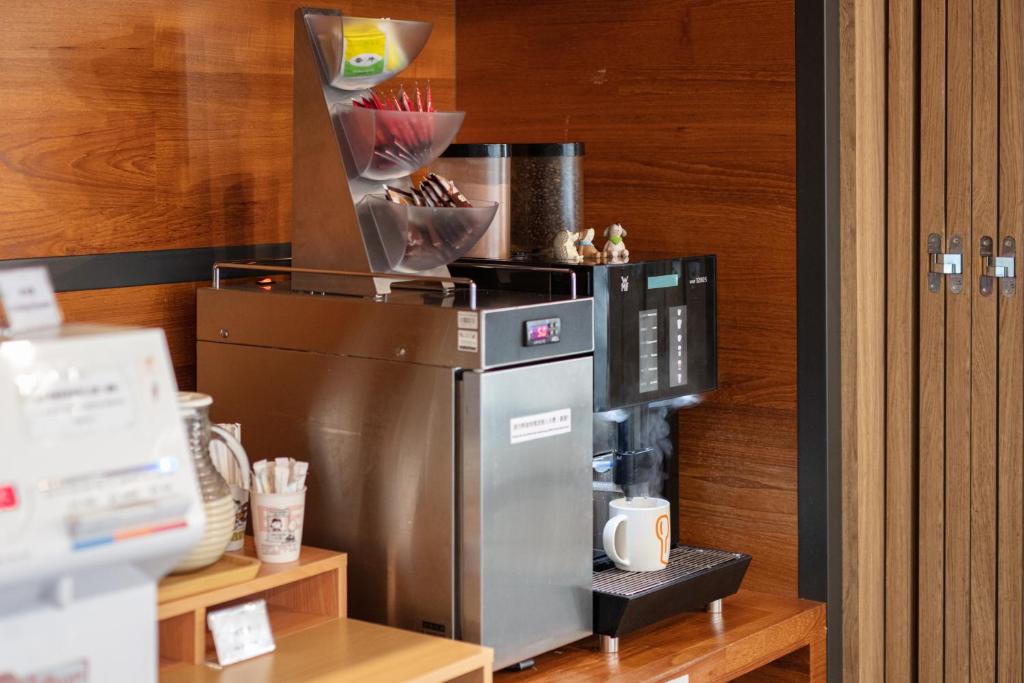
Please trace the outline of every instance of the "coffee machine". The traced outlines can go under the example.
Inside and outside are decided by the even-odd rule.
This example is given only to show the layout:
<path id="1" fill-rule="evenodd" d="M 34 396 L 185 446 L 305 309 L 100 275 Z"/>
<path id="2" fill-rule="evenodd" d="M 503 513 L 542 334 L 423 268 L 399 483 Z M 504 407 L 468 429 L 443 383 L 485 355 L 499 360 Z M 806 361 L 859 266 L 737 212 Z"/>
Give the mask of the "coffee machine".
<path id="1" fill-rule="evenodd" d="M 700 404 L 703 395 L 717 388 L 716 263 L 715 256 L 630 258 L 619 262 L 566 262 L 521 255 L 507 260 L 464 259 L 450 266 L 452 274 L 474 278 L 483 288 L 556 294 L 565 290 L 565 279 L 540 270 L 521 268 L 566 268 L 575 273 L 581 294 L 593 297 L 595 333 L 593 395 L 592 516 L 594 632 L 601 635 L 601 647 L 608 652 L 617 649 L 618 637 L 680 612 L 699 608 L 720 609 L 722 598 L 737 591 L 751 559 L 749 555 L 679 544 L 679 512 L 678 409 Z M 635 496 L 661 497 L 670 501 L 672 547 L 667 568 L 657 572 L 627 572 L 617 569 L 606 556 L 602 544 L 603 529 L 609 518 L 609 503 L 616 498 Z"/>

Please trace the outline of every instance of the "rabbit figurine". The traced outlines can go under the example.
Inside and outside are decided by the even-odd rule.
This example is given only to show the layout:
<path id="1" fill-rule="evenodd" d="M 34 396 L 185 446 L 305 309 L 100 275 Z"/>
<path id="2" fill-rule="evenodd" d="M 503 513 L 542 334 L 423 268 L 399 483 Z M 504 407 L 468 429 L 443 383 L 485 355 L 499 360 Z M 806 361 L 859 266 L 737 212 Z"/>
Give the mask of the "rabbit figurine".
<path id="1" fill-rule="evenodd" d="M 604 235 L 609 240 L 604 244 L 603 253 L 609 260 L 617 260 L 629 258 L 629 252 L 622 238 L 628 234 L 621 224 L 615 223 L 605 228 Z"/>

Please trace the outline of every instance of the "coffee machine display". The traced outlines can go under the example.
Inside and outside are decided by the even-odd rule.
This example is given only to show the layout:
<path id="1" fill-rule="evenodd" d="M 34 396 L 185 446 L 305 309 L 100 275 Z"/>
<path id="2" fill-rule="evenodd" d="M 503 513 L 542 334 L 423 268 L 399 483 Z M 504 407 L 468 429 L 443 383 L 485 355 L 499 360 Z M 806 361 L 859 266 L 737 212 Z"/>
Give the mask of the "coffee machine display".
<path id="1" fill-rule="evenodd" d="M 571 263 L 522 257 L 504 261 L 465 259 L 449 267 L 454 275 L 471 276 L 484 287 L 555 294 L 565 288 L 564 280 L 543 271 L 516 270 L 521 266 L 570 268 L 575 274 L 582 294 L 593 297 L 595 329 L 592 480 L 594 632 L 602 635 L 602 648 L 615 650 L 619 636 L 683 611 L 701 608 L 718 609 L 720 599 L 737 591 L 751 559 L 745 554 L 679 545 L 679 512 L 678 409 L 699 404 L 703 395 L 717 388 L 716 261 L 714 256 Z M 667 568 L 656 572 L 627 572 L 617 568 L 605 554 L 602 538 L 612 500 L 638 495 L 669 500 L 672 546 Z"/>

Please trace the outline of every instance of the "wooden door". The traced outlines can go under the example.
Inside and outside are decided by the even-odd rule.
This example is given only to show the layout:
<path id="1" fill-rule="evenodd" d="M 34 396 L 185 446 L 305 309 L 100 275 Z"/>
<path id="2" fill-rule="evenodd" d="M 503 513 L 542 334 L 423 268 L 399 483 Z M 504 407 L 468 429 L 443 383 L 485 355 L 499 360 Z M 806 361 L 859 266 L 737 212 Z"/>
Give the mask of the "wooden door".
<path id="1" fill-rule="evenodd" d="M 840 40 L 845 72 L 841 115 L 843 190 L 843 253 L 844 321 L 844 369 L 844 680 L 1024 681 L 1024 570 L 1024 298 L 1009 279 L 988 277 L 994 257 L 1017 252 L 1024 229 L 1024 10 L 1021 0 L 844 0 Z M 960 253 L 959 273 L 931 273 L 933 260 Z M 885 244 L 884 259 L 876 260 L 875 239 Z M 882 382 L 865 366 L 884 366 Z M 871 164 L 879 149 L 885 149 L 885 164 Z M 876 21 L 880 7 L 887 19 L 882 30 Z M 878 345 L 878 322 L 884 320 L 884 337 Z M 884 283 L 884 298 L 876 296 L 877 281 Z M 884 415 L 871 403 L 884 398 Z M 880 513 L 885 522 L 881 535 L 875 522 Z M 885 46 L 870 37 L 881 29 Z M 880 448 L 871 437 L 885 434 Z"/>

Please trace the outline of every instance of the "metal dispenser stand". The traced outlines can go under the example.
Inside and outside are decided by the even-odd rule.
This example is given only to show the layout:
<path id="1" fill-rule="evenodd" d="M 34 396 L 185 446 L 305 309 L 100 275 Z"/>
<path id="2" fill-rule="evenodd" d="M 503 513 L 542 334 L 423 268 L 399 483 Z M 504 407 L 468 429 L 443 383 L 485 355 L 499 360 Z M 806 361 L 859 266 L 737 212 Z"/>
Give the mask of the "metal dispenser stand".
<path id="1" fill-rule="evenodd" d="M 300 269 L 327 270 L 360 277 L 339 277 L 295 271 L 292 285 L 297 289 L 381 297 L 388 294 L 396 273 L 443 283 L 445 290 L 455 287 L 444 264 L 470 248 L 493 216 L 492 206 L 462 209 L 394 206 L 377 196 L 383 181 L 408 188 L 410 174 L 432 162 L 448 145 L 462 123 L 462 112 L 385 111 L 353 107 L 352 100 L 368 96 L 372 87 L 393 77 L 418 55 L 430 35 L 431 23 L 343 17 L 339 11 L 301 8 L 295 12 L 294 39 L 294 133 L 292 265 Z M 371 30 L 383 36 L 386 43 L 385 69 L 372 76 L 345 76 L 345 31 Z M 399 159 L 386 157 L 377 146 L 390 128 L 413 131 L 419 144 Z M 434 240 L 423 240 L 413 230 L 417 219 Z"/>

